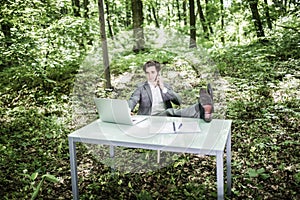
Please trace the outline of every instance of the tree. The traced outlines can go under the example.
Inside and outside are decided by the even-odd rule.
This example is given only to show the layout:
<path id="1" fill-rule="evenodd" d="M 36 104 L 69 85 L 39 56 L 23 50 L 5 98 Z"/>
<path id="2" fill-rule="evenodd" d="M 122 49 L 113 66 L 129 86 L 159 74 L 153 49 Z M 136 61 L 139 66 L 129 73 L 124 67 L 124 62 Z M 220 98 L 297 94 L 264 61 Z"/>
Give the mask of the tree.
<path id="1" fill-rule="evenodd" d="M 180 22 L 181 20 L 181 16 L 180 5 L 179 0 L 176 0 L 176 5 L 178 17 L 178 21 Z"/>
<path id="2" fill-rule="evenodd" d="M 131 17 L 132 19 L 131 12 L 131 1 L 129 0 L 125 0 L 125 8 L 126 12 L 125 25 L 127 27 L 129 27 L 131 23 Z"/>
<path id="3" fill-rule="evenodd" d="M 203 30 L 205 37 L 205 38 L 209 38 L 209 34 L 206 22 L 203 11 L 200 1 L 201 0 L 196 0 L 197 4 L 198 10 L 199 15 Z"/>
<path id="4" fill-rule="evenodd" d="M 104 68 L 104 72 L 106 83 L 105 87 L 107 88 L 105 89 L 110 89 L 112 88 L 111 81 L 110 73 L 109 60 L 108 53 L 106 36 L 105 27 L 104 11 L 103 0 L 98 0 L 98 7 L 99 17 L 100 29 L 102 45 L 103 59 Z"/>
<path id="5" fill-rule="evenodd" d="M 194 0 L 189 0 L 189 5 L 190 5 L 189 9 L 190 17 L 190 46 L 188 47 L 193 48 L 197 47 L 196 42 L 196 26 L 195 11 L 194 11 L 195 9 Z"/>
<path id="6" fill-rule="evenodd" d="M 76 17 L 80 17 L 80 0 L 72 0 L 72 4 L 74 16 Z"/>
<path id="7" fill-rule="evenodd" d="M 152 2 L 150 6 L 152 7 L 151 8 L 155 22 L 156 27 L 159 28 L 160 26 L 159 27 L 159 22 L 156 12 L 157 14 L 155 6 L 153 6 Z"/>
<path id="8" fill-rule="evenodd" d="M 89 4 L 89 0 L 85 0 L 83 1 L 84 13 L 84 18 L 89 18 L 88 14 L 89 10 L 88 6 Z"/>
<path id="9" fill-rule="evenodd" d="M 213 28 L 211 24 L 211 20 L 208 18 L 209 8 L 209 0 L 205 0 L 205 5 L 206 15 L 206 19 L 208 19 L 207 22 L 209 29 L 211 34 L 214 34 Z"/>
<path id="10" fill-rule="evenodd" d="M 113 39 L 114 36 L 112 28 L 110 21 L 112 20 L 110 20 L 111 18 L 111 13 L 110 15 L 109 5 L 110 5 L 108 0 L 104 0 L 106 8 L 107 18 L 107 23 L 109 31 L 110 37 Z"/>
<path id="11" fill-rule="evenodd" d="M 182 16 L 183 14 L 184 26 L 188 25 L 187 24 L 187 0 L 183 0 L 183 6 L 182 4 L 183 9 L 183 13 Z"/>
<path id="12" fill-rule="evenodd" d="M 147 24 L 151 24 L 154 21 L 156 27 L 159 28 L 160 26 L 159 21 L 158 14 L 160 7 L 159 9 L 159 4 L 158 4 L 156 0 L 156 2 L 148 1 L 146 5 L 145 3 L 144 5 L 146 8 L 146 13 L 145 13 Z"/>
<path id="13" fill-rule="evenodd" d="M 133 49 L 134 53 L 135 52 L 143 51 L 144 49 L 145 42 L 144 38 L 143 25 L 143 18 L 144 20 L 143 13 L 143 5 L 142 0 L 132 0 L 132 8 L 133 26 L 133 35 L 135 43 Z"/>
<path id="14" fill-rule="evenodd" d="M 286 1 L 280 0 L 272 0 L 273 3 L 278 11 L 279 11 L 280 15 L 283 15 L 286 11 L 286 6 L 287 0 Z"/>
<path id="15" fill-rule="evenodd" d="M 11 32 L 12 24 L 11 26 L 10 22 L 6 21 L 2 21 L 1 24 L 1 30 L 4 35 L 5 41 L 4 39 L 5 43 L 5 46 L 8 47 L 12 45 L 11 36 Z"/>
<path id="16" fill-rule="evenodd" d="M 220 4 L 221 16 L 221 30 L 222 32 L 221 37 L 221 41 L 224 45 L 225 42 L 224 33 L 224 4 L 223 0 L 220 0 Z"/>
<path id="17" fill-rule="evenodd" d="M 264 4 L 265 4 L 264 8 L 266 17 L 267 23 L 269 29 L 272 30 L 272 24 L 270 16 L 268 3 L 267 0 L 264 0 Z"/>
<path id="18" fill-rule="evenodd" d="M 256 31 L 257 37 L 260 38 L 265 37 L 265 36 L 263 28 L 261 21 L 259 12 L 258 11 L 258 0 L 249 0 L 249 3 L 252 14 L 252 17 Z"/>

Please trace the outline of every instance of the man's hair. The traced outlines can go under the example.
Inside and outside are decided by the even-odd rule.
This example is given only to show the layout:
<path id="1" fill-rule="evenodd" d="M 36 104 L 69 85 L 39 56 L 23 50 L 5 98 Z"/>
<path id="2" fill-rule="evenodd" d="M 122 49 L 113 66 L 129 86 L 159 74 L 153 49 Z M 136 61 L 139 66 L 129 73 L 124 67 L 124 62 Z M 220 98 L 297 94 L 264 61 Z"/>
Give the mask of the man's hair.
<path id="1" fill-rule="evenodd" d="M 151 61 L 147 61 L 143 66 L 144 73 L 145 71 L 146 73 L 146 69 L 149 67 L 155 66 L 157 72 L 159 72 L 161 70 L 161 66 L 159 62 L 158 61 L 150 60 Z"/>

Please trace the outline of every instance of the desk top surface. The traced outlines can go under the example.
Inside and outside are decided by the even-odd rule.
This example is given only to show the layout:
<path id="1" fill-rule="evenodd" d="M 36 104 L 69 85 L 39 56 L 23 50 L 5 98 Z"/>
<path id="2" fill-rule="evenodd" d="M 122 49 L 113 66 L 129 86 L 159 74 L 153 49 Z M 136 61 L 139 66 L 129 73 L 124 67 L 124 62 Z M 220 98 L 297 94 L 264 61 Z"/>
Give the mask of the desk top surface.
<path id="1" fill-rule="evenodd" d="M 213 151 L 224 151 L 226 141 L 231 129 L 231 120 L 226 120 L 214 119 L 209 123 L 204 122 L 203 120 L 192 118 L 162 117 L 152 116 L 147 119 L 133 126 L 110 123 L 103 122 L 99 119 L 79 129 L 68 135 L 69 138 L 80 142 L 88 143 L 92 141 L 93 143 L 129 146 L 135 146 L 143 148 L 149 148 L 154 147 L 162 149 L 166 148 L 195 149 Z M 176 132 L 174 132 L 174 127 L 175 125 Z"/>

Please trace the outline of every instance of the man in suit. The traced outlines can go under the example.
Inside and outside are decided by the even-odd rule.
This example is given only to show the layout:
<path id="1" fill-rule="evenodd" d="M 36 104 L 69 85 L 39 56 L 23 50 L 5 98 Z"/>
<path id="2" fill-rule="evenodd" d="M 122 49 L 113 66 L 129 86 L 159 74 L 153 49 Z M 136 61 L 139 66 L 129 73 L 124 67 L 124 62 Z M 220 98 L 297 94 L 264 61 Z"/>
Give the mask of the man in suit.
<path id="1" fill-rule="evenodd" d="M 212 90 L 209 84 L 207 89 L 201 89 L 200 91 L 199 102 L 193 105 L 186 108 L 180 109 L 175 109 L 172 107 L 172 103 L 176 105 L 181 105 L 181 99 L 179 95 L 173 91 L 172 87 L 163 81 L 162 77 L 159 74 L 161 67 L 160 63 L 156 61 L 148 61 L 143 65 L 143 69 L 146 75 L 147 81 L 139 85 L 135 90 L 128 101 L 131 111 L 133 111 L 137 104 L 139 104 L 138 113 L 136 114 L 143 115 L 157 115 L 164 116 L 185 117 L 200 118 L 209 123 L 212 119 L 213 105 Z"/>

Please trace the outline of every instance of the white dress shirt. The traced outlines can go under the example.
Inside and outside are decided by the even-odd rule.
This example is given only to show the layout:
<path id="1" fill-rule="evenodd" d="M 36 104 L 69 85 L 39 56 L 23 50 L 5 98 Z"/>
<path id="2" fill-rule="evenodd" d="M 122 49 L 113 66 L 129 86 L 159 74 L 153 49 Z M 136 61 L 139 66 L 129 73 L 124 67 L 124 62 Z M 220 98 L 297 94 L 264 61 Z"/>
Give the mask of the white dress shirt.
<path id="1" fill-rule="evenodd" d="M 162 98 L 161 91 L 159 86 L 154 86 L 153 84 L 149 83 L 152 95 L 152 110 L 151 115 L 156 115 L 164 111 L 165 110 L 165 106 Z"/>

